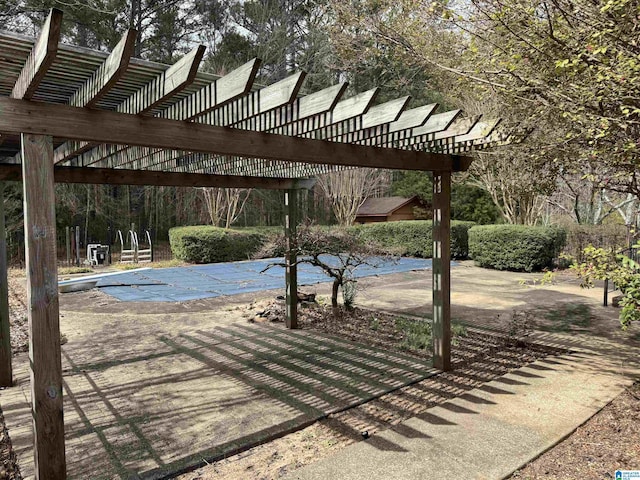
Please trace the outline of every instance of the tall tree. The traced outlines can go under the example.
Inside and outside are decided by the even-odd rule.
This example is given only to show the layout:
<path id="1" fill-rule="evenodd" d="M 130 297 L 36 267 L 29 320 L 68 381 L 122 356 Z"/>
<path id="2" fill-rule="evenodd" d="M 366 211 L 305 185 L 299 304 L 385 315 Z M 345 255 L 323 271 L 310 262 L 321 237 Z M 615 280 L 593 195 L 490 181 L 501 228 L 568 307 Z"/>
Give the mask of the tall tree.
<path id="1" fill-rule="evenodd" d="M 640 46 L 637 41 L 640 25 L 637 20 L 638 4 L 635 0 L 592 1 L 588 0 L 472 0 L 465 4 L 441 2 L 417 2 L 410 0 L 364 0 L 360 2 L 333 2 L 337 16 L 336 29 L 337 46 L 362 43 L 353 32 L 402 52 L 406 56 L 441 76 L 455 94 L 473 89 L 477 98 L 495 94 L 500 98 L 500 112 L 511 112 L 510 116 L 543 130 L 544 134 L 532 139 L 550 160 L 570 165 L 579 173 L 580 163 L 587 157 L 595 158 L 606 168 L 602 169 L 610 187 L 637 195 L 640 191 L 637 174 L 640 128 Z M 561 155 L 569 144 L 578 155 L 570 158 Z"/>
<path id="2" fill-rule="evenodd" d="M 382 192 L 388 189 L 390 182 L 390 173 L 375 169 L 358 168 L 339 171 L 323 175 L 318 178 L 318 183 L 330 201 L 334 215 L 339 225 L 346 226 L 353 224 L 358 210 L 367 198 L 377 192 Z"/>

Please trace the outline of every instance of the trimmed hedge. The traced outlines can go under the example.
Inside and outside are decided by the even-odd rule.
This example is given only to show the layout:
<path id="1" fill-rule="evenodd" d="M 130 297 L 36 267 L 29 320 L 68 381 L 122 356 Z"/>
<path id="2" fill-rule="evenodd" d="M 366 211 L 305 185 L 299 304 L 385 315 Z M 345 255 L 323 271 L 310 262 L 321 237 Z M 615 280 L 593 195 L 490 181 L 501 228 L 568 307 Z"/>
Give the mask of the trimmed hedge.
<path id="1" fill-rule="evenodd" d="M 472 227 L 469 231 L 469 254 L 479 266 L 502 270 L 523 271 L 530 272 L 553 266 L 553 262 L 563 249 L 566 241 L 566 231 L 558 227 L 541 227 L 517 225 L 486 225 Z"/>
<path id="2" fill-rule="evenodd" d="M 267 239 L 267 233 L 251 229 L 233 230 L 210 226 L 187 226 L 171 228 L 169 232 L 169 238 L 172 252 L 175 257 L 180 260 L 193 263 L 212 263 L 245 260 L 251 258 Z"/>
<path id="3" fill-rule="evenodd" d="M 412 221 L 401 221 L 364 224 L 351 227 L 350 231 L 366 242 L 375 242 L 386 248 L 395 249 L 400 255 L 424 258 L 431 258 L 433 254 L 432 227 L 432 221 L 424 220 L 416 220 Z M 469 252 L 468 241 L 468 230 L 476 223 L 459 221 L 451 221 L 451 254 L 453 258 L 466 258 Z"/>
<path id="4" fill-rule="evenodd" d="M 211 263 L 244 260 L 255 257 L 268 240 L 278 235 L 282 231 L 281 227 L 226 229 L 210 226 L 187 226 L 171 228 L 169 232 L 170 245 L 174 257 L 180 260 L 193 263 Z M 425 258 L 431 258 L 433 246 L 432 235 L 432 222 L 416 220 L 366 224 L 350 227 L 347 231 L 363 242 L 377 244 L 384 248 L 395 250 L 399 255 Z M 469 253 L 468 232 L 475 222 L 451 221 L 451 253 L 453 258 L 467 258 Z M 269 252 L 270 255 L 278 256 L 284 253 L 278 249 Z M 317 227 L 329 230 L 329 227 Z"/>

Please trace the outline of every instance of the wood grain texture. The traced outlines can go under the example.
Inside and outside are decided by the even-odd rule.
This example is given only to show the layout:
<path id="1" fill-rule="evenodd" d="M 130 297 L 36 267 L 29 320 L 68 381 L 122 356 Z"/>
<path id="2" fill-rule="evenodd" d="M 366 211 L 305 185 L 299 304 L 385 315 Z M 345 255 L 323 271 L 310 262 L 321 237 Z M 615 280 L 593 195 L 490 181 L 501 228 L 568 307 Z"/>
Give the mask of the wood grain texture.
<path id="1" fill-rule="evenodd" d="M 258 103 L 257 115 L 233 125 L 236 128 L 258 131 L 271 131 L 275 128 L 311 117 L 330 110 L 335 104 L 346 88 L 347 84 L 339 84 L 307 96 L 297 99 L 291 103 L 294 86 L 287 78 L 288 84 L 287 89 L 289 96 L 283 96 L 276 102 L 272 104 L 262 101 Z M 102 159 L 93 165 L 111 168 L 117 166 L 135 169 L 155 167 L 164 168 L 164 164 L 173 163 L 184 156 L 184 152 L 177 151 L 157 150 L 146 153 L 134 148 L 121 150 L 110 156 Z M 297 81 L 301 82 L 304 76 L 299 76 Z"/>
<path id="2" fill-rule="evenodd" d="M 329 128 L 323 128 L 314 130 L 304 136 L 317 139 L 330 139 L 337 142 L 356 143 L 361 140 L 364 133 L 376 127 L 389 124 L 398 120 L 401 114 L 406 108 L 410 100 L 410 96 L 406 96 L 369 108 L 365 114 L 337 123 L 332 123 Z"/>
<path id="3" fill-rule="evenodd" d="M 363 115 L 362 124 L 362 128 L 368 128 L 386 123 L 390 123 L 398 120 L 402 112 L 406 109 L 411 97 L 405 96 L 370 108 L 368 112 Z"/>
<path id="4" fill-rule="evenodd" d="M 304 120 L 324 113 L 332 109 L 348 85 L 343 83 L 295 100 L 295 101 L 271 110 L 264 111 L 259 115 L 234 126 L 234 128 L 241 128 L 256 131 L 271 131 L 284 125 Z M 141 168 L 155 168 L 164 169 L 167 164 L 175 164 L 176 160 L 185 156 L 184 152 L 178 151 L 156 150 L 148 154 L 134 148 L 121 150 L 115 154 L 101 160 L 95 164 L 109 168 L 116 166 L 136 169 Z"/>
<path id="5" fill-rule="evenodd" d="M 137 34 L 136 30 L 130 29 L 122 38 L 111 53 L 89 79 L 84 83 L 69 100 L 68 104 L 77 107 L 93 107 L 100 101 L 125 73 L 134 49 Z M 54 162 L 59 163 L 90 148 L 89 145 L 76 142 L 66 142 L 54 150 Z"/>
<path id="6" fill-rule="evenodd" d="M 208 109 L 208 113 L 194 117 L 196 122 L 210 125 L 225 126 L 253 130 L 262 130 L 258 126 L 263 124 L 270 116 L 274 110 L 288 104 L 294 100 L 305 78 L 304 72 L 300 72 L 281 81 L 243 97 L 239 95 L 234 101 L 226 101 L 215 107 Z M 160 151 L 143 152 L 125 147 L 111 145 L 106 148 L 97 148 L 83 155 L 79 160 L 82 165 L 91 165 L 108 168 L 128 166 L 135 169 L 153 165 L 158 161 L 165 161 L 167 154 Z M 144 162 L 136 162 L 141 157 L 145 157 Z M 105 155 L 105 151 L 113 153 Z"/>
<path id="7" fill-rule="evenodd" d="M 178 120 L 192 120 L 226 104 L 250 92 L 261 63 L 260 59 L 256 58 L 227 74 L 173 105 L 160 113 L 160 117 Z"/>
<path id="8" fill-rule="evenodd" d="M 403 111 L 397 121 L 395 121 L 390 123 L 389 128 L 389 132 L 392 133 L 413 128 L 416 128 L 424 125 L 437 108 L 439 104 L 430 104 Z"/>
<path id="9" fill-rule="evenodd" d="M 433 333 L 434 367 L 443 371 L 451 371 L 451 318 L 450 295 L 450 264 L 451 260 L 450 245 L 451 180 L 451 172 L 433 172 L 433 265 L 432 269 L 433 283 Z"/>
<path id="10" fill-rule="evenodd" d="M 247 94 L 251 89 L 259 68 L 261 61 L 256 58 L 206 86 L 160 113 L 160 117 L 178 120 L 191 121 L 215 109 L 223 106 Z M 95 165 L 109 168 L 116 165 L 124 166 L 134 162 L 139 159 L 133 158 L 128 148 L 110 147 L 106 152 L 104 148 L 94 150 L 87 155 L 83 155 L 77 162 L 82 165 Z M 165 156 L 161 150 L 156 150 L 154 159 L 151 154 L 146 160 L 140 163 L 151 165 L 164 161 Z M 132 168 L 140 168 L 137 164 Z"/>
<path id="11" fill-rule="evenodd" d="M 69 100 L 69 105 L 80 107 L 94 107 L 110 89 L 125 73 L 134 50 L 137 33 L 135 29 L 130 29 L 123 36 L 111 53 L 94 73 L 76 92 Z"/>
<path id="12" fill-rule="evenodd" d="M 255 117 L 260 118 L 260 115 L 293 102 L 304 82 L 306 76 L 306 72 L 298 72 L 282 80 L 213 110 L 205 115 L 199 117 L 194 121 L 204 124 L 222 126 L 237 126 L 241 128 L 249 128 L 245 122 Z"/>
<path id="13" fill-rule="evenodd" d="M 11 97 L 19 99 L 31 99 L 55 58 L 57 53 L 62 22 L 62 12 L 57 9 L 51 9 L 50 13 L 34 46 L 16 82 L 12 91 Z"/>
<path id="14" fill-rule="evenodd" d="M 456 156 L 432 153 L 370 147 L 241 130 L 149 117 L 127 115 L 114 112 L 85 109 L 4 98 L 0 98 L 0 133 L 26 133 L 52 135 L 56 137 L 94 142 L 183 150 L 195 152 L 289 161 L 295 163 L 321 164 L 411 170 L 451 171 L 456 163 Z"/>
<path id="15" fill-rule="evenodd" d="M 294 100 L 292 103 L 286 103 L 269 109 L 262 107 L 259 115 L 233 125 L 236 128 L 248 129 L 256 131 L 273 131 L 283 126 L 309 118 L 330 111 L 336 104 L 339 98 L 346 90 L 347 84 L 342 83 Z"/>
<path id="16" fill-rule="evenodd" d="M 298 328 L 298 318 L 297 305 L 298 301 L 297 292 L 297 249 L 296 236 L 298 216 L 298 207 L 297 196 L 298 192 L 294 190 L 287 190 L 284 195 L 285 203 L 285 232 L 286 242 L 285 265 L 286 301 L 285 324 L 288 329 L 294 329 Z"/>
<path id="17" fill-rule="evenodd" d="M 4 203 L 4 192 L 5 186 L 4 182 L 0 182 L 0 386 L 4 387 L 8 387 L 12 386 L 12 357 L 10 337 L 10 324 L 8 294 L 7 257 Z"/>
<path id="18" fill-rule="evenodd" d="M 201 45 L 194 49 L 173 65 L 152 80 L 116 107 L 117 112 L 135 115 L 140 114 L 146 114 L 191 84 L 194 80 L 205 51 L 205 47 Z M 74 156 L 87 152 L 91 153 L 96 146 L 93 142 L 80 141 L 78 142 L 68 142 L 58 147 L 55 159 L 56 162 L 62 162 Z"/>
<path id="19" fill-rule="evenodd" d="M 366 113 L 370 109 L 373 102 L 379 93 L 380 89 L 378 88 L 374 88 L 339 102 L 333 111 L 332 120 L 334 122 L 340 122 Z"/>
<path id="20" fill-rule="evenodd" d="M 300 136 L 312 138 L 315 136 L 310 132 L 320 131 L 324 131 L 343 122 L 353 119 L 366 113 L 380 89 L 375 88 L 339 102 L 329 111 L 298 120 L 270 130 L 268 132 L 279 134 L 294 136 Z"/>
<path id="21" fill-rule="evenodd" d="M 243 176 L 215 175 L 196 173 L 166 172 L 158 171 L 86 168 L 56 166 L 54 170 L 54 179 L 56 183 L 97 184 L 124 185 L 180 186 L 197 187 L 244 188 L 250 188 L 280 190 L 295 188 L 305 188 L 297 185 L 304 185 L 304 180 L 300 180 L 284 178 L 264 178 Z M 0 181 L 22 181 L 22 169 L 21 165 L 0 164 Z"/>
<path id="22" fill-rule="evenodd" d="M 176 63 L 168 68 L 165 72 L 151 81 L 144 87 L 131 96 L 118 107 L 117 111 L 121 113 L 140 114 L 147 113 L 155 107 L 192 83 L 195 77 L 205 52 L 205 47 L 201 45 L 192 50 Z"/>
<path id="23" fill-rule="evenodd" d="M 30 331 L 29 347 L 36 478 L 42 480 L 61 480 L 66 478 L 65 447 L 64 434 L 58 288 L 57 281 L 57 265 L 53 163 L 53 145 L 51 137 L 40 135 L 22 134 L 22 143 L 24 198 L 24 214 L 26 257 L 28 315 Z"/>
<path id="24" fill-rule="evenodd" d="M 502 119 L 496 118 L 498 119 L 491 119 L 485 120 L 478 122 L 472 127 L 468 133 L 461 135 L 455 137 L 455 143 L 461 143 L 478 140 L 482 140 L 491 134 L 494 129 L 498 126 Z"/>

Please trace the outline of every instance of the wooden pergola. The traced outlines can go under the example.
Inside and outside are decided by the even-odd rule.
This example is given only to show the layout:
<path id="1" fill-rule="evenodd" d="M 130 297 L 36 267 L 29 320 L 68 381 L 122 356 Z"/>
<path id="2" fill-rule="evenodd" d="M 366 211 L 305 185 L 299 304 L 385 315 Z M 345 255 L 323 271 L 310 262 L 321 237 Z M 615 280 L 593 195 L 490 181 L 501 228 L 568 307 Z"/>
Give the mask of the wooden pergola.
<path id="1" fill-rule="evenodd" d="M 347 85 L 342 83 L 308 95 L 298 95 L 306 76 L 302 71 L 264 88 L 253 84 L 261 62 L 256 59 L 221 77 L 197 71 L 205 49 L 198 46 L 171 67 L 131 58 L 137 32 L 129 30 L 110 54 L 60 44 L 61 11 L 52 10 L 37 40 L 0 31 L 0 181 L 23 181 L 30 339 L 30 366 L 36 478 L 50 480 L 66 477 L 55 224 L 54 182 L 108 184 L 260 188 L 283 190 L 287 211 L 285 228 L 291 247 L 294 241 L 297 190 L 309 187 L 307 179 L 325 173 L 360 167 L 429 171 L 434 172 L 433 223 L 433 305 L 434 367 L 445 371 L 450 369 L 450 193 L 452 172 L 467 170 L 472 159 L 464 154 L 506 141 L 498 120 L 463 116 L 460 110 L 437 113 L 437 104 L 408 108 L 409 96 L 374 106 L 377 88 L 343 99 Z M 4 214 L 0 209 L 0 381 L 3 386 L 12 385 Z M 296 328 L 297 287 L 295 249 L 290 248 L 286 256 L 287 328 Z"/>

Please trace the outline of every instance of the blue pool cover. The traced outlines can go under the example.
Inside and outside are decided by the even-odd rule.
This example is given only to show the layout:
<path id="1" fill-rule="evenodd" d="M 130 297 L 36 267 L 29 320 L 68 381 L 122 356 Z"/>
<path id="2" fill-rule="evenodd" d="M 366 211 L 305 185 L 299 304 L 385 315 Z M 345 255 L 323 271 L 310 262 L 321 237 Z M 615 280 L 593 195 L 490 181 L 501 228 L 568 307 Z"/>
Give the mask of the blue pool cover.
<path id="1" fill-rule="evenodd" d="M 178 302 L 275 289 L 284 288 L 284 267 L 274 266 L 263 272 L 268 266 L 278 262 L 282 263 L 283 259 L 263 259 L 261 260 L 213 264 L 126 272 L 101 278 L 97 285 L 102 291 L 122 301 Z M 431 268 L 431 259 L 404 258 L 393 260 L 372 258 L 369 265 L 361 265 L 354 270 L 355 278 L 427 269 Z M 302 263 L 298 265 L 298 285 L 310 285 L 330 281 L 329 277 L 318 267 Z M 337 258 L 325 258 L 338 262 Z"/>

